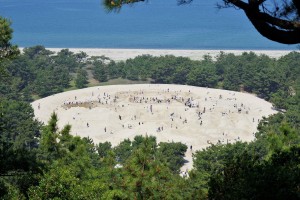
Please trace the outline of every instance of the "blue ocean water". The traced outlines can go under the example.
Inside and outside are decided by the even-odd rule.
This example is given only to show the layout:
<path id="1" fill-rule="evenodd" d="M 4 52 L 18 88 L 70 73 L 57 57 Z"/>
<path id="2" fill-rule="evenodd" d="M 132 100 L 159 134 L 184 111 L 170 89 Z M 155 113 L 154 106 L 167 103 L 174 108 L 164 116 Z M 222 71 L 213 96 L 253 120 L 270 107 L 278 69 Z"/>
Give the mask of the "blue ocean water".
<path id="1" fill-rule="evenodd" d="M 196 0 L 191 4 L 183 6 L 178 6 L 176 0 L 150 0 L 145 3 L 139 3 L 132 6 L 124 6 L 119 13 L 109 13 L 102 7 L 102 0 L 0 0 L 0 15 L 12 20 L 12 26 L 14 30 L 13 43 L 17 44 L 22 47 L 27 47 L 37 45 L 43 45 L 47 47 L 76 48 L 141 48 L 164 49 L 216 49 L 220 50 L 231 49 L 247 50 L 248 49 L 259 50 L 263 49 L 270 50 L 296 49 L 295 45 L 284 45 L 270 41 L 261 36 L 253 27 L 241 10 L 229 9 L 225 9 L 217 10 L 216 3 L 222 0 L 212 0 L 208 1 Z"/>

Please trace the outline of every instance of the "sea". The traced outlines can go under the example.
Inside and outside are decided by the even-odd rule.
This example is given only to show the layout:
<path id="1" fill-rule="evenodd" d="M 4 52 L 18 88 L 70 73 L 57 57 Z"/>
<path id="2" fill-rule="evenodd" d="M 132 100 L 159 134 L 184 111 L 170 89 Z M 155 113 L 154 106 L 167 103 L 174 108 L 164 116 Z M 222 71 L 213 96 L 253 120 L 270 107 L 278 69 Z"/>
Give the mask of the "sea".
<path id="1" fill-rule="evenodd" d="M 0 0 L 0 15 L 11 20 L 14 31 L 13 36 L 12 43 L 16 44 L 21 47 L 28 47 L 36 45 L 42 45 L 50 48 L 116 48 L 139 49 L 173 49 L 226 50 L 297 50 L 297 45 L 284 45 L 269 40 L 260 35 L 255 29 L 246 17 L 242 10 L 231 8 L 217 9 L 217 3 L 222 3 L 222 0 L 195 0 L 191 3 L 186 5 L 178 5 L 176 0 L 150 0 L 122 7 L 119 11 L 112 12 L 108 12 L 103 6 L 102 0 Z"/>

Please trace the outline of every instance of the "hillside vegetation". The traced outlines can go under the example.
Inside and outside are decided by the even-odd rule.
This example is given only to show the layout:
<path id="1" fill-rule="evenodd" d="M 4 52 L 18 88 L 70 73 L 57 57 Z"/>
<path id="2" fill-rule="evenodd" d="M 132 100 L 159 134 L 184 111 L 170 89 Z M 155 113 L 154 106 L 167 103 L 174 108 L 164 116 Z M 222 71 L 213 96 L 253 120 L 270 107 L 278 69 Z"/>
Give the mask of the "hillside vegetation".
<path id="1" fill-rule="evenodd" d="M 145 55 L 122 62 L 115 62 L 103 56 L 88 58 L 85 53 L 74 54 L 67 49 L 61 50 L 57 55 L 41 46 L 25 48 L 24 53 L 11 60 L 2 60 L 1 65 L 5 71 L 0 80 L 0 199 L 7 199 L 300 199 L 300 193 L 300 53 L 293 52 L 276 60 L 264 55 L 259 56 L 252 53 L 245 53 L 239 56 L 221 53 L 215 60 L 206 55 L 202 61 L 193 61 L 187 58 L 170 56 L 156 57 Z M 255 141 L 248 143 L 239 142 L 225 145 L 219 144 L 212 145 L 204 150 L 194 152 L 194 169 L 189 172 L 189 177 L 179 177 L 179 170 L 184 162 L 183 156 L 188 147 L 180 143 L 157 143 L 156 138 L 138 136 L 132 140 L 125 140 L 115 147 L 108 142 L 96 144 L 89 138 L 81 138 L 70 135 L 71 126 L 67 125 L 60 131 L 57 127 L 58 117 L 54 112 L 48 124 L 41 124 L 35 120 L 33 110 L 29 103 L 33 100 L 67 90 L 86 87 L 90 84 L 95 85 L 106 84 L 110 81 L 123 81 L 184 84 L 204 87 L 217 88 L 254 93 L 260 97 L 272 102 L 275 108 L 282 112 L 260 121 Z"/>

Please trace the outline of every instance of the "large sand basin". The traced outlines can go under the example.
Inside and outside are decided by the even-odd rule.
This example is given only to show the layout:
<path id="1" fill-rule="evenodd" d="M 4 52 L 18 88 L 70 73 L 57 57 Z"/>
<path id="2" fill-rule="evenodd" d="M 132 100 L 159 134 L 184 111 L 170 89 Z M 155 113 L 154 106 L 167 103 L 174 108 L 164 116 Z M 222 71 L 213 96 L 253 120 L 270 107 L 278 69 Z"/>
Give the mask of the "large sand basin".
<path id="1" fill-rule="evenodd" d="M 137 84 L 139 85 L 122 85 L 100 86 L 65 92 L 53 95 L 36 101 L 32 103 L 36 118 L 45 123 L 47 123 L 52 112 L 55 111 L 58 115 L 59 121 L 58 125 L 61 129 L 66 124 L 72 125 L 71 134 L 83 137 L 89 137 L 93 139 L 96 144 L 100 142 L 109 141 L 113 145 L 117 145 L 126 138 L 132 139 L 137 135 L 152 135 L 156 137 L 158 142 L 181 142 L 189 146 L 185 159 L 188 161 L 182 170 L 191 169 L 192 165 L 192 152 L 206 147 L 213 143 L 231 143 L 237 141 L 253 141 L 259 120 L 277 112 L 272 109 L 272 104 L 251 94 L 223 90 L 180 85 Z M 185 104 L 189 100 L 190 106 Z"/>

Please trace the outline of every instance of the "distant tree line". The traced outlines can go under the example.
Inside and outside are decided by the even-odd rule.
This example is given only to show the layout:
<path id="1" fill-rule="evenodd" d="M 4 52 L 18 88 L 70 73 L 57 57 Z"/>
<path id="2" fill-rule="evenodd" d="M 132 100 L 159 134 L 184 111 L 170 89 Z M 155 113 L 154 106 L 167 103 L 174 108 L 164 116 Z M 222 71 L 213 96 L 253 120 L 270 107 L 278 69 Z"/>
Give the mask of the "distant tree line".
<path id="1" fill-rule="evenodd" d="M 7 96 L 11 99 L 16 99 L 20 100 L 31 101 L 33 96 L 44 97 L 61 92 L 70 87 L 71 80 L 76 79 L 76 84 L 79 88 L 84 87 L 87 81 L 87 76 L 81 77 L 79 76 L 83 76 L 81 69 L 84 65 L 83 61 L 87 54 L 81 53 L 75 54 L 66 49 L 62 50 L 56 54 L 46 49 L 42 46 L 36 46 L 31 48 L 25 48 L 23 53 L 14 60 L 10 60 L 4 63 L 5 67 L 9 73 L 5 78 L 0 87 L 0 96 Z M 75 78 L 78 73 L 78 79 Z"/>

